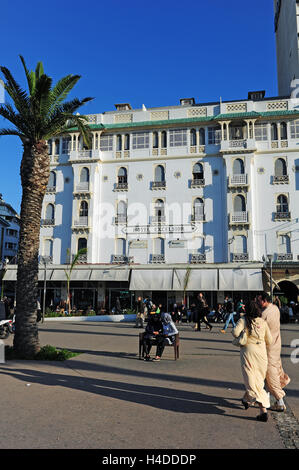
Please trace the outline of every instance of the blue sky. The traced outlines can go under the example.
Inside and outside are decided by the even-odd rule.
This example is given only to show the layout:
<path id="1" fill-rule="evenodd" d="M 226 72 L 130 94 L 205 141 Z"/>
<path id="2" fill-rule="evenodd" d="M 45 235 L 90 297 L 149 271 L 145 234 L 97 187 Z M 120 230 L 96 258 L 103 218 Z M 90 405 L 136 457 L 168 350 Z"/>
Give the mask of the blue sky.
<path id="1" fill-rule="evenodd" d="M 187 0 L 183 2 L 176 0 L 120 0 L 79 2 L 67 0 L 53 0 L 49 3 L 44 3 L 39 0 L 17 0 L 13 1 L 2 0 L 0 13 L 1 17 L 0 37 L 1 41 L 0 64 L 8 67 L 21 85 L 25 86 L 23 70 L 18 55 L 23 54 L 29 68 L 33 70 L 40 59 L 43 63 L 46 72 L 55 81 L 70 73 L 83 75 L 72 94 L 79 97 L 92 96 L 95 100 L 81 109 L 81 113 L 92 113 L 113 110 L 115 103 L 128 102 L 135 108 L 140 108 L 144 103 L 147 107 L 177 105 L 182 97 L 193 97 L 199 102 L 218 101 L 221 95 L 223 100 L 247 98 L 248 91 L 265 89 L 267 96 L 277 96 L 276 59 L 274 25 L 273 0 L 252 0 L 248 3 L 237 0 Z M 0 193 L 16 210 L 20 211 L 21 189 L 19 170 L 23 148 L 18 139 L 13 137 L 0 137 L 1 170 L 0 175 Z M 0 128 L 8 126 L 0 117 Z"/>

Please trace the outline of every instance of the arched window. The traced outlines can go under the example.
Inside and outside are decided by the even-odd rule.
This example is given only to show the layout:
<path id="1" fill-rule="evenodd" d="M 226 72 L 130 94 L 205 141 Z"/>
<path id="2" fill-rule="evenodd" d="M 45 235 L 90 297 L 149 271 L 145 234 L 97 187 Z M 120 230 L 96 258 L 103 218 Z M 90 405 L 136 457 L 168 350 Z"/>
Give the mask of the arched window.
<path id="1" fill-rule="evenodd" d="M 164 201 L 160 199 L 157 199 L 155 203 L 155 216 L 159 218 L 164 217 L 165 213 L 165 210 Z"/>
<path id="2" fill-rule="evenodd" d="M 128 134 L 125 135 L 124 150 L 129 150 L 130 148 L 130 135 Z"/>
<path id="3" fill-rule="evenodd" d="M 272 123 L 271 126 L 271 139 L 272 141 L 276 141 L 278 140 L 278 136 L 277 125 L 276 123 Z"/>
<path id="4" fill-rule="evenodd" d="M 199 162 L 197 162 L 193 167 L 193 173 L 192 171 L 193 176 L 193 180 L 202 180 L 204 178 L 203 165 Z"/>
<path id="5" fill-rule="evenodd" d="M 49 139 L 48 142 L 48 154 L 51 155 L 52 155 L 53 146 L 52 139 Z"/>
<path id="6" fill-rule="evenodd" d="M 282 158 L 278 158 L 275 162 L 275 176 L 283 176 L 287 175 L 286 161 Z"/>
<path id="7" fill-rule="evenodd" d="M 125 201 L 119 201 L 119 203 L 117 205 L 117 215 L 118 217 L 122 217 L 126 218 L 127 216 L 127 205 Z"/>
<path id="8" fill-rule="evenodd" d="M 280 213 L 285 213 L 289 212 L 288 203 L 287 197 L 284 195 L 279 195 L 277 198 L 277 212 Z"/>
<path id="9" fill-rule="evenodd" d="M 56 186 L 56 173 L 54 171 L 50 171 L 48 183 L 48 188 L 55 188 Z"/>
<path id="10" fill-rule="evenodd" d="M 50 221 L 50 220 L 54 220 L 54 205 L 52 204 L 48 204 L 46 208 L 46 212 L 45 216 L 46 216 L 45 218 Z"/>
<path id="11" fill-rule="evenodd" d="M 55 155 L 59 155 L 60 151 L 60 143 L 59 139 L 56 139 L 55 142 Z"/>
<path id="12" fill-rule="evenodd" d="M 281 254 L 290 254 L 291 252 L 291 245 L 290 236 L 285 234 L 278 236 L 278 252 Z"/>
<path id="13" fill-rule="evenodd" d="M 197 136 L 196 131 L 195 129 L 191 129 L 190 134 L 190 145 L 192 146 L 196 146 L 197 144 Z"/>
<path id="14" fill-rule="evenodd" d="M 50 239 L 46 239 L 44 242 L 44 248 L 43 253 L 44 251 L 44 256 L 51 257 L 53 256 L 53 241 Z"/>
<path id="15" fill-rule="evenodd" d="M 121 135 L 117 135 L 117 151 L 121 151 L 122 149 L 122 137 Z"/>
<path id="16" fill-rule="evenodd" d="M 158 132 L 153 132 L 153 148 L 158 148 L 158 142 L 159 144 L 158 136 Z"/>
<path id="17" fill-rule="evenodd" d="M 233 165 L 233 174 L 235 175 L 239 175 L 244 174 L 244 164 L 243 160 L 239 159 L 235 159 Z"/>
<path id="18" fill-rule="evenodd" d="M 89 169 L 85 167 L 84 166 L 81 170 L 80 175 L 80 183 L 88 183 L 89 181 Z"/>
<path id="19" fill-rule="evenodd" d="M 64 154 L 68 154 L 71 148 L 71 137 L 69 136 L 62 138 L 62 153 Z"/>
<path id="20" fill-rule="evenodd" d="M 155 181 L 158 182 L 164 182 L 165 180 L 165 170 L 163 166 L 162 165 L 158 165 L 155 169 Z"/>
<path id="21" fill-rule="evenodd" d="M 193 210 L 194 220 L 200 221 L 204 219 L 204 202 L 202 198 L 196 198 L 194 201 L 193 206 Z"/>
<path id="22" fill-rule="evenodd" d="M 78 251 L 82 249 L 87 249 L 87 239 L 85 238 L 79 238 L 78 241 Z"/>
<path id="23" fill-rule="evenodd" d="M 157 255 L 164 255 L 165 253 L 165 240 L 163 238 L 159 237 L 154 240 L 154 253 Z"/>
<path id="24" fill-rule="evenodd" d="M 246 210 L 246 204 L 245 199 L 243 195 L 236 195 L 236 197 L 234 199 L 234 211 L 235 213 L 240 212 L 245 212 Z"/>
<path id="25" fill-rule="evenodd" d="M 88 205 L 87 201 L 81 201 L 80 205 L 79 214 L 80 217 L 88 217 Z"/>
<path id="26" fill-rule="evenodd" d="M 161 136 L 161 148 L 167 148 L 167 135 L 166 131 L 162 131 Z"/>
<path id="27" fill-rule="evenodd" d="M 121 184 L 126 184 L 127 182 L 127 169 L 123 167 L 121 167 L 118 172 L 118 183 Z"/>
<path id="28" fill-rule="evenodd" d="M 122 238 L 118 238 L 116 241 L 116 254 L 118 255 L 122 255 L 122 256 L 126 255 L 126 240 Z"/>
<path id="29" fill-rule="evenodd" d="M 281 140 L 286 140 L 288 139 L 287 130 L 287 124 L 285 122 L 281 122 L 280 126 Z"/>
<path id="30" fill-rule="evenodd" d="M 205 145 L 205 130 L 204 128 L 200 128 L 199 133 L 199 145 Z"/>

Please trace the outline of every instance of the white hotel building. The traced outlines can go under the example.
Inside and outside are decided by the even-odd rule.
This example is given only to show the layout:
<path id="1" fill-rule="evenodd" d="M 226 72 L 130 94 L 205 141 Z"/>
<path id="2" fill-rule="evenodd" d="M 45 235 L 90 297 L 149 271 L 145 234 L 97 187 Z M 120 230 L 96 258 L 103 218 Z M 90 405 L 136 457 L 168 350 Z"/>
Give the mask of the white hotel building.
<path id="1" fill-rule="evenodd" d="M 273 254 L 273 269 L 280 270 L 278 280 L 292 284 L 292 299 L 298 293 L 299 226 L 299 113 L 297 100 L 285 98 L 266 98 L 263 92 L 251 92 L 245 100 L 197 104 L 193 99 L 182 99 L 179 106 L 134 109 L 128 104 L 119 104 L 114 111 L 89 116 L 93 149 L 85 149 L 79 133 L 74 129 L 66 136 L 48 141 L 52 172 L 44 201 L 40 238 L 40 255 L 52 257 L 52 263 L 47 266 L 47 288 L 52 299 L 66 298 L 66 265 L 81 247 L 87 247 L 87 254 L 73 270 L 71 285 L 74 303 L 78 308 L 88 305 L 111 309 L 119 295 L 123 307 L 131 307 L 137 295 L 149 296 L 165 305 L 182 300 L 184 287 L 188 298 L 199 291 L 204 291 L 212 305 L 221 300 L 226 292 L 240 298 L 268 287 L 264 259 Z M 41 268 L 40 281 L 44 277 Z"/>

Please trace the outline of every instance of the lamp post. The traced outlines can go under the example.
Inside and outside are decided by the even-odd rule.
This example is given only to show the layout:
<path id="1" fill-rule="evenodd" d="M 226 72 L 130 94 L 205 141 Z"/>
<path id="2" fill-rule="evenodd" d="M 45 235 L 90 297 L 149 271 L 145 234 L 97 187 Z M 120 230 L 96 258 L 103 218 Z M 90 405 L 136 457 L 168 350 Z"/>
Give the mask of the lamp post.
<path id="1" fill-rule="evenodd" d="M 50 256 L 42 256 L 41 258 L 40 256 L 40 261 L 43 263 L 44 267 L 44 278 L 43 295 L 43 299 L 42 318 L 42 324 L 44 321 L 45 314 L 46 296 L 46 289 L 47 271 L 47 261 L 49 264 L 52 260 L 52 257 Z"/>
<path id="2" fill-rule="evenodd" d="M 273 285 L 272 270 L 273 254 L 267 254 L 267 257 L 269 261 L 270 265 L 270 289 L 271 301 L 273 304 Z"/>

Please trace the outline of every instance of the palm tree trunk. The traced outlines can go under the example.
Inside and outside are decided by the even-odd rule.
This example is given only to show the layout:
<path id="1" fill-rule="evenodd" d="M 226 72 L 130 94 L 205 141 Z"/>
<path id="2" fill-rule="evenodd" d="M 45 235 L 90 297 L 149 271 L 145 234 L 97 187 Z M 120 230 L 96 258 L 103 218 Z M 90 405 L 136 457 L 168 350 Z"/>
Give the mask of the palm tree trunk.
<path id="1" fill-rule="evenodd" d="M 38 276 L 38 259 L 42 205 L 49 177 L 50 168 L 47 143 L 44 141 L 39 141 L 33 145 L 25 142 L 20 174 L 23 192 L 21 207 L 21 222 L 18 255 L 17 290 L 16 299 L 17 306 L 16 313 L 16 330 L 14 338 L 14 349 L 20 357 L 31 358 L 40 350 L 37 323 Z"/>

